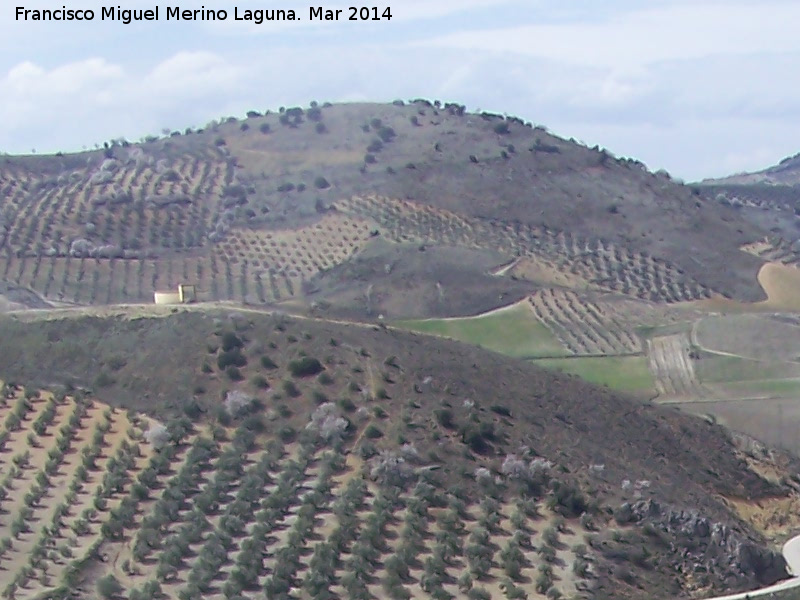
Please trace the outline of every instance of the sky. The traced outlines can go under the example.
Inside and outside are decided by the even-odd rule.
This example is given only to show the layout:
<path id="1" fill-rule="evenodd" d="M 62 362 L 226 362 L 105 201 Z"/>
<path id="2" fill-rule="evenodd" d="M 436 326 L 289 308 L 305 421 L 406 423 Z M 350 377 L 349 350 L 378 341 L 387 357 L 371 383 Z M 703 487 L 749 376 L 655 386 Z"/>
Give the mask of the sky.
<path id="1" fill-rule="evenodd" d="M 0 153 L 76 151 L 120 137 L 132 141 L 164 131 L 203 126 L 213 119 L 311 102 L 388 101 L 421 97 L 464 104 L 470 109 L 506 113 L 548 127 L 554 134 L 607 148 L 616 155 L 641 159 L 651 170 L 666 169 L 674 176 L 689 181 L 764 168 L 800 151 L 800 1 L 783 0 L 384 0 L 393 18 L 376 22 L 348 22 L 347 3 L 315 4 L 286 0 L 116 0 L 20 0 L 0 3 Z M 99 14 L 93 23 L 16 21 L 15 7 L 93 9 Z M 99 20 L 100 7 L 109 5 L 134 9 L 160 7 L 160 21 L 126 24 Z M 295 8 L 301 21 L 257 24 L 233 20 L 233 9 Z M 227 9 L 229 21 L 174 22 L 165 20 L 166 7 Z M 308 17 L 311 5 L 345 9 L 339 22 L 311 22 Z"/>

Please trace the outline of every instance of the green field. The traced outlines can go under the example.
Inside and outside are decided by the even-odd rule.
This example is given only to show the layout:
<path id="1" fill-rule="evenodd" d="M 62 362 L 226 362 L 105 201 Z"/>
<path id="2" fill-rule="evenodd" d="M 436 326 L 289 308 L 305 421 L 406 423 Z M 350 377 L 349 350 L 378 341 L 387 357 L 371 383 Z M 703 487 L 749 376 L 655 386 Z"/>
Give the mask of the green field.
<path id="1" fill-rule="evenodd" d="M 589 357 L 558 359 L 541 359 L 531 361 L 536 365 L 557 370 L 579 376 L 587 381 L 622 391 L 644 393 L 654 390 L 654 382 L 649 370 L 646 357 L 638 356 L 611 356 L 607 357 Z"/>
<path id="2" fill-rule="evenodd" d="M 424 333 L 446 337 L 519 358 L 556 357 L 569 355 L 567 351 L 542 323 L 536 319 L 526 304 L 520 304 L 490 314 L 473 317 L 444 319 L 409 320 L 397 322 L 397 326 Z"/>
<path id="3" fill-rule="evenodd" d="M 800 398 L 800 378 L 796 379 L 772 379 L 741 381 L 736 382 L 715 384 L 712 389 L 718 392 L 724 397 L 733 398 L 761 397 L 782 398 Z"/>
<path id="4" fill-rule="evenodd" d="M 695 364 L 697 376 L 702 383 L 715 383 L 738 382 L 757 380 L 774 380 L 791 379 L 800 377 L 800 364 L 774 361 L 767 362 L 733 356 L 711 355 L 706 353 Z"/>

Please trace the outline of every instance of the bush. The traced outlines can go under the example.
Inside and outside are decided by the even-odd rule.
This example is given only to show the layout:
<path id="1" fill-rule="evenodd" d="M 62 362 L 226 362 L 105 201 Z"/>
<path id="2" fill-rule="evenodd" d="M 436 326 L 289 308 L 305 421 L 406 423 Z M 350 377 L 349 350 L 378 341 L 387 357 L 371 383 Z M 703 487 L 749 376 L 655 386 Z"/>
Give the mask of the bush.
<path id="1" fill-rule="evenodd" d="M 512 416 L 511 410 L 505 406 L 496 404 L 489 407 L 493 412 L 501 416 L 510 417 Z"/>
<path id="2" fill-rule="evenodd" d="M 239 368 L 233 365 L 229 365 L 225 370 L 226 376 L 232 381 L 240 381 L 244 379 L 244 377 Z"/>
<path id="3" fill-rule="evenodd" d="M 272 370 L 277 368 L 276 364 L 269 356 L 263 355 L 260 360 L 261 366 L 266 369 Z"/>
<path id="4" fill-rule="evenodd" d="M 552 527 L 548 527 L 543 531 L 542 536 L 544 542 L 550 546 L 555 546 L 558 542 L 558 530 Z"/>
<path id="5" fill-rule="evenodd" d="M 352 400 L 348 398 L 341 398 L 337 403 L 341 409 L 347 412 L 352 412 L 356 410 L 356 406 Z"/>
<path id="6" fill-rule="evenodd" d="M 218 369 L 223 370 L 230 366 L 239 367 L 244 367 L 247 363 L 247 359 L 241 352 L 239 348 L 234 348 L 230 350 L 221 352 L 217 358 Z"/>
<path id="7" fill-rule="evenodd" d="M 455 429 L 455 422 L 454 422 L 452 410 L 448 408 L 442 408 L 434 411 L 435 416 L 438 423 L 443 427 L 447 429 Z"/>
<path id="8" fill-rule="evenodd" d="M 537 577 L 535 590 L 540 594 L 544 594 L 551 588 L 552 584 L 552 574 L 546 571 L 541 571 Z"/>
<path id="9" fill-rule="evenodd" d="M 256 375 L 251 378 L 251 383 L 256 387 L 260 389 L 267 389 L 270 387 L 268 382 L 264 376 L 260 375 Z"/>
<path id="10" fill-rule="evenodd" d="M 99 388 L 108 387 L 117 382 L 111 375 L 104 371 L 103 371 L 94 379 L 95 386 Z"/>
<path id="11" fill-rule="evenodd" d="M 303 357 L 299 359 L 291 361 L 288 366 L 290 373 L 295 377 L 303 377 L 312 376 L 318 374 L 325 369 L 318 359 L 310 357 Z"/>
<path id="12" fill-rule="evenodd" d="M 330 187 L 330 184 L 326 178 L 322 176 L 319 176 L 314 179 L 314 184 L 317 189 L 326 189 Z"/>
<path id="13" fill-rule="evenodd" d="M 306 428 L 319 434 L 322 439 L 328 442 L 337 440 L 343 437 L 349 425 L 348 421 L 339 415 L 335 405 L 331 403 L 324 403 L 315 409 L 311 416 L 311 419 Z"/>
<path id="14" fill-rule="evenodd" d="M 238 417 L 248 412 L 252 409 L 256 402 L 255 398 L 252 397 L 239 390 L 228 391 L 224 403 L 225 410 L 232 417 Z"/>
<path id="15" fill-rule="evenodd" d="M 490 450 L 490 445 L 478 429 L 471 427 L 466 427 L 462 433 L 462 442 L 468 446 L 472 451 L 478 454 L 484 454 Z"/>
<path id="16" fill-rule="evenodd" d="M 570 483 L 565 483 L 558 481 L 553 481 L 552 495 L 548 500 L 548 507 L 552 510 L 556 511 L 568 517 L 576 517 L 586 511 L 587 505 L 585 498 L 578 487 Z"/>
<path id="17" fill-rule="evenodd" d="M 113 575 L 109 574 L 97 580 L 97 592 L 102 598 L 109 599 L 114 598 L 123 591 L 123 587 Z"/>
<path id="18" fill-rule="evenodd" d="M 393 140 L 396 135 L 395 131 L 390 127 L 386 126 L 382 126 L 378 131 L 378 135 L 382 142 L 387 143 Z"/>
<path id="19" fill-rule="evenodd" d="M 282 383 L 282 387 L 285 393 L 290 397 L 295 398 L 299 396 L 300 392 L 296 385 L 292 381 L 288 380 L 284 380 Z"/>
<path id="20" fill-rule="evenodd" d="M 366 429 L 364 433 L 365 436 L 370 439 L 378 439 L 383 437 L 383 433 L 378 427 L 371 423 Z"/>
<path id="21" fill-rule="evenodd" d="M 499 122 L 501 123 L 497 123 L 494 127 L 494 132 L 501 135 L 504 135 L 509 133 L 509 128 L 508 123 L 504 122 Z"/>
<path id="22" fill-rule="evenodd" d="M 222 337 L 222 350 L 227 352 L 235 348 L 243 348 L 243 341 L 233 332 L 225 332 Z"/>

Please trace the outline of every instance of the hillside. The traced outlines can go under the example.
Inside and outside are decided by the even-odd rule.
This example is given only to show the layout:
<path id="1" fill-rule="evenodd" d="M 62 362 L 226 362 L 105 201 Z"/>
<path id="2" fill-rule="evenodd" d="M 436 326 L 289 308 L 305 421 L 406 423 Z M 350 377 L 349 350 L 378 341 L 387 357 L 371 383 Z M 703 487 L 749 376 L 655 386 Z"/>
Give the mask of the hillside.
<path id="1" fill-rule="evenodd" d="M 800 462 L 782 450 L 800 451 L 800 358 L 800 271 L 795 257 L 796 219 L 789 185 L 713 182 L 686 187 L 629 159 L 562 139 L 513 117 L 467 113 L 459 104 L 411 103 L 326 105 L 257 112 L 135 144 L 117 140 L 82 155 L 0 157 L 0 378 L 5 382 L 0 407 L 0 565 L 6 570 L 0 595 L 11 598 L 115 597 L 120 598 L 473 598 L 676 598 L 753 588 L 787 576 L 776 545 L 800 526 Z M 196 286 L 196 303 L 155 307 L 154 291 L 174 291 L 180 283 Z M 741 199 L 772 190 L 767 204 Z"/>
<path id="2" fill-rule="evenodd" d="M 721 295 L 749 302 L 763 298 L 755 276 L 763 260 L 738 249 L 763 238 L 769 230 L 746 222 L 737 210 L 648 171 L 639 163 L 553 136 L 543 128 L 499 115 L 466 113 L 460 105 L 417 101 L 409 103 L 329 105 L 287 109 L 269 115 L 253 111 L 246 120 L 233 119 L 139 144 L 113 142 L 102 150 L 74 155 L 7 157 L 1 159 L 0 280 L 54 303 L 99 304 L 152 301 L 152 291 L 173 288 L 179 281 L 197 284 L 202 299 L 304 307 L 363 317 L 415 317 L 475 314 L 568 278 L 569 287 L 619 293 L 630 297 L 670 303 Z M 514 260 L 513 268 L 491 275 Z"/>
<path id="3" fill-rule="evenodd" d="M 794 525 L 784 508 L 798 502 L 797 462 L 702 419 L 632 401 L 608 390 L 470 346 L 388 328 L 200 306 L 191 309 L 149 308 L 15 313 L 0 317 L 0 343 L 14 351 L 0 354 L 0 374 L 6 381 L 0 461 L 8 467 L 0 526 L 8 528 L 0 547 L 14 574 L 7 581 L 19 598 L 34 597 L 64 581 L 74 589 L 125 589 L 124 598 L 150 598 L 158 590 L 170 597 L 281 597 L 282 585 L 296 586 L 304 597 L 419 597 L 422 591 L 443 598 L 472 586 L 496 597 L 518 589 L 534 599 L 548 592 L 596 598 L 663 598 L 751 587 L 784 577 L 783 559 L 767 547 L 768 538 Z M 476 487 L 485 500 L 474 503 Z"/>
<path id="4" fill-rule="evenodd" d="M 693 186 L 699 193 L 724 205 L 733 207 L 739 211 L 743 218 L 768 232 L 767 236 L 758 242 L 744 246 L 745 250 L 765 260 L 794 265 L 800 260 L 800 189 L 800 154 L 783 159 L 779 164 L 757 172 L 736 174 L 725 178 L 704 180 Z"/>

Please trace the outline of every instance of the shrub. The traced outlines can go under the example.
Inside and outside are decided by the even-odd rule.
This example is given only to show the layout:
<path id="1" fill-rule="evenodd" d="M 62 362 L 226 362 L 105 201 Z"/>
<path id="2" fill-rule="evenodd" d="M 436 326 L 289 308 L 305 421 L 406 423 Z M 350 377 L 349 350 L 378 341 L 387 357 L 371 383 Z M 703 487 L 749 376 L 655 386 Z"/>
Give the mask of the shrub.
<path id="1" fill-rule="evenodd" d="M 109 599 L 114 598 L 122 592 L 124 588 L 112 574 L 109 574 L 97 580 L 97 592 L 102 598 Z"/>
<path id="2" fill-rule="evenodd" d="M 455 429 L 455 422 L 454 422 L 452 410 L 448 408 L 434 410 L 434 414 L 438 423 L 443 427 L 447 429 Z"/>
<path id="3" fill-rule="evenodd" d="M 276 364 L 269 356 L 263 355 L 260 360 L 261 366 L 266 369 L 272 370 L 277 368 Z"/>
<path id="4" fill-rule="evenodd" d="M 468 425 L 462 432 L 462 442 L 468 446 L 472 451 L 478 454 L 484 454 L 490 450 L 490 445 L 481 433 L 479 429 Z"/>
<path id="5" fill-rule="evenodd" d="M 383 437 L 383 433 L 378 427 L 371 423 L 366 429 L 364 433 L 365 436 L 370 439 L 378 439 Z"/>
<path id="6" fill-rule="evenodd" d="M 251 383 L 256 387 L 260 389 L 267 389 L 270 387 L 268 382 L 264 376 L 260 375 L 256 375 L 251 378 Z"/>
<path id="7" fill-rule="evenodd" d="M 326 178 L 322 176 L 319 176 L 314 179 L 314 184 L 317 189 L 326 189 L 330 187 L 330 184 Z"/>
<path id="8" fill-rule="evenodd" d="M 535 590 L 540 594 L 544 594 L 551 588 L 552 584 L 552 574 L 547 571 L 540 571 L 537 577 Z"/>
<path id="9" fill-rule="evenodd" d="M 347 412 L 352 412 L 356 410 L 356 406 L 352 400 L 348 398 L 340 398 L 337 403 L 341 409 Z"/>
<path id="10" fill-rule="evenodd" d="M 509 132 L 509 128 L 508 123 L 504 122 L 500 122 L 495 125 L 493 129 L 495 133 L 502 135 L 508 134 Z"/>
<path id="11" fill-rule="evenodd" d="M 225 370 L 226 376 L 232 381 L 240 381 L 244 379 L 244 375 L 241 372 L 239 368 L 233 365 L 229 365 Z"/>
<path id="12" fill-rule="evenodd" d="M 548 527 L 543 531 L 542 536 L 544 542 L 550 546 L 555 546 L 558 542 L 558 530 L 552 527 Z"/>
<path id="13" fill-rule="evenodd" d="M 573 484 L 554 481 L 552 488 L 552 495 L 548 500 L 548 507 L 568 517 L 576 517 L 586 511 L 587 507 L 586 499 L 579 488 Z"/>
<path id="14" fill-rule="evenodd" d="M 94 382 L 96 387 L 102 388 L 104 387 L 108 387 L 114 384 L 116 381 L 110 374 L 102 370 L 96 377 Z"/>
<path id="15" fill-rule="evenodd" d="M 489 592 L 484 588 L 476 587 L 471 588 L 467 594 L 467 597 L 471 600 L 491 600 L 491 596 Z"/>
<path id="16" fill-rule="evenodd" d="M 389 485 L 400 486 L 406 483 L 415 475 L 412 467 L 401 453 L 388 451 L 381 451 L 377 455 L 373 454 L 369 459 L 369 472 L 372 479 L 384 485 Z M 361 451 L 362 458 L 370 451 L 375 452 L 375 447 L 368 441 L 363 443 Z"/>
<path id="17" fill-rule="evenodd" d="M 290 373 L 295 377 L 303 377 L 312 376 L 318 374 L 325 369 L 318 359 L 310 357 L 303 357 L 299 359 L 291 361 L 288 366 Z"/>
<path id="18" fill-rule="evenodd" d="M 383 126 L 379 128 L 377 133 L 382 142 L 387 143 L 393 140 L 396 135 L 395 131 L 391 127 L 387 126 Z"/>
<path id="19" fill-rule="evenodd" d="M 501 416 L 510 417 L 512 416 L 511 410 L 505 406 L 496 404 L 489 407 L 493 412 Z"/>
<path id="20" fill-rule="evenodd" d="M 147 431 L 144 432 L 143 436 L 145 440 L 157 449 L 163 448 L 170 440 L 170 435 L 167 427 L 159 423 L 155 423 L 149 427 Z"/>
<path id="21" fill-rule="evenodd" d="M 337 440 L 343 437 L 349 425 L 348 421 L 344 418 L 340 416 L 334 404 L 328 402 L 322 404 L 315 409 L 311 416 L 310 422 L 307 424 L 306 429 L 316 432 L 322 439 L 328 442 Z"/>
<path id="22" fill-rule="evenodd" d="M 291 380 L 284 380 L 282 383 L 282 389 L 289 397 L 294 398 L 298 397 L 301 393 L 299 389 Z"/>
<path id="23" fill-rule="evenodd" d="M 233 332 L 225 332 L 222 337 L 222 351 L 229 351 L 235 348 L 243 348 L 243 341 Z"/>
<path id="24" fill-rule="evenodd" d="M 231 417 L 237 417 L 249 412 L 255 403 L 255 398 L 252 397 L 239 390 L 228 391 L 224 403 L 225 410 Z"/>
<path id="25" fill-rule="evenodd" d="M 239 367 L 244 367 L 247 363 L 247 359 L 241 352 L 239 348 L 234 348 L 228 351 L 224 351 L 219 354 L 217 358 L 217 363 L 220 370 L 223 370 L 230 366 Z"/>

